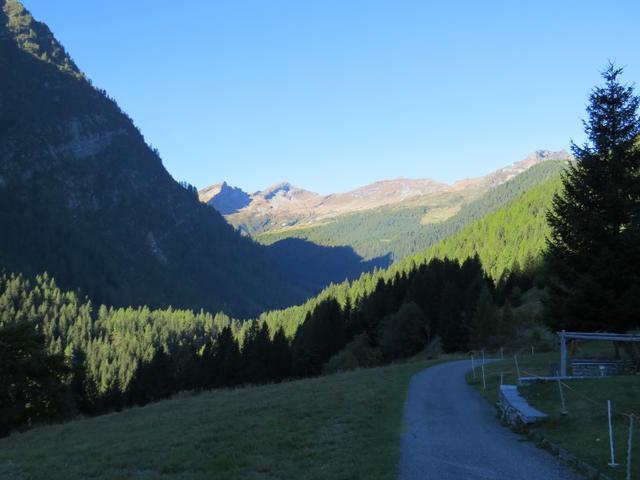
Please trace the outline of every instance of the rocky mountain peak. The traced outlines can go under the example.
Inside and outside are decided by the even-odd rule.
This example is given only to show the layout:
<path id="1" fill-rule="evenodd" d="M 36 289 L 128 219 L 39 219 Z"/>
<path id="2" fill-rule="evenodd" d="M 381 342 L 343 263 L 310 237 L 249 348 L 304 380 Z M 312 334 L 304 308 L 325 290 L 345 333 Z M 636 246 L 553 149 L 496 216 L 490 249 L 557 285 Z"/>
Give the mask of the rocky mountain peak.
<path id="1" fill-rule="evenodd" d="M 232 214 L 243 208 L 249 204 L 251 200 L 250 196 L 240 188 L 229 186 L 227 182 L 223 182 L 209 186 L 199 191 L 199 200 L 213 207 L 224 215 Z"/>
<path id="2" fill-rule="evenodd" d="M 83 74 L 68 54 L 64 48 L 57 40 L 46 24 L 36 21 L 25 7 L 18 0 L 0 0 L 0 36 L 13 37 L 20 48 L 36 58 L 56 66 L 61 72 L 66 73 L 78 78 L 83 78 Z"/>
<path id="3" fill-rule="evenodd" d="M 285 195 L 292 193 L 293 190 L 300 190 L 295 187 L 290 183 L 286 181 L 282 181 L 271 186 L 260 192 L 259 191 L 260 196 L 261 196 L 267 200 L 269 200 L 278 195 Z"/>

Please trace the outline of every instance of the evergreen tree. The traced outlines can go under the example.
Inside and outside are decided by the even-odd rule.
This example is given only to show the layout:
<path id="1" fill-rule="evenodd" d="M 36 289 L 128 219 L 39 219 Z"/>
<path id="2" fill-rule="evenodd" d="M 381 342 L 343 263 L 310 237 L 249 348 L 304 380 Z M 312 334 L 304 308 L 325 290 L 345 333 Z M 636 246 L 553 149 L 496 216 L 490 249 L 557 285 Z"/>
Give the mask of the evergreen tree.
<path id="1" fill-rule="evenodd" d="M 477 349 L 492 348 L 498 345 L 499 323 L 498 311 L 495 305 L 490 291 L 486 287 L 481 290 L 472 320 L 472 348 Z"/>
<path id="2" fill-rule="evenodd" d="M 234 337 L 230 327 L 225 327 L 217 337 L 214 358 L 214 363 L 215 381 L 213 386 L 234 386 L 242 381 L 237 368 L 241 365 L 242 357 L 238 344 Z"/>
<path id="3" fill-rule="evenodd" d="M 129 402 L 140 405 L 159 400 L 167 397 L 175 391 L 174 366 L 172 359 L 173 358 L 161 349 L 157 349 L 150 362 L 141 364 L 136 371 L 133 378 L 130 383 L 127 395 Z"/>
<path id="4" fill-rule="evenodd" d="M 563 177 L 563 191 L 554 197 L 552 208 L 547 217 L 551 229 L 547 257 L 550 275 L 550 298 L 548 304 L 548 318 L 554 327 L 575 330 L 605 330 L 623 332 L 635 325 L 640 315 L 640 162 L 640 150 L 636 142 L 640 129 L 638 110 L 640 99 L 634 95 L 632 87 L 621 84 L 619 80 L 622 69 L 610 64 L 602 75 L 606 83 L 592 91 L 587 109 L 589 119 L 584 123 L 588 141 L 583 147 L 572 145 L 576 160 Z"/>
<path id="5" fill-rule="evenodd" d="M 269 380 L 269 365 L 271 350 L 271 343 L 268 328 L 266 323 L 259 324 L 258 322 L 252 322 L 244 342 L 242 352 L 244 371 L 244 381 L 255 384 L 263 383 Z"/>
<path id="6" fill-rule="evenodd" d="M 451 282 L 447 282 L 444 287 L 440 303 L 438 327 L 443 349 L 447 352 L 461 351 L 466 350 L 467 345 L 464 340 L 466 334 L 461 305 L 462 294 L 456 285 Z"/>
<path id="7" fill-rule="evenodd" d="M 509 302 L 506 302 L 502 309 L 500 319 L 499 334 L 501 342 L 505 342 L 513 337 L 515 330 L 515 321 L 513 311 L 511 306 Z"/>
<path id="8" fill-rule="evenodd" d="M 427 321 L 420 307 L 415 302 L 410 302 L 401 306 L 398 312 L 394 314 L 387 315 L 381 323 L 379 329 L 379 342 L 382 352 L 386 359 L 393 359 L 411 356 L 419 351 L 425 346 L 427 337 L 426 332 L 426 327 Z"/>
<path id="9" fill-rule="evenodd" d="M 298 376 L 315 375 L 320 373 L 323 365 L 329 358 L 343 348 L 346 342 L 344 318 L 340 306 L 336 300 L 331 298 L 320 303 L 306 318 L 304 323 L 299 327 L 294 340 L 292 349 L 294 374 Z"/>
<path id="10" fill-rule="evenodd" d="M 287 379 L 291 376 L 291 349 L 286 337 L 283 329 L 279 328 L 272 339 L 268 362 L 270 378 L 277 382 Z"/>
<path id="11" fill-rule="evenodd" d="M 0 322 L 0 436 L 8 433 L 11 428 L 25 424 L 30 425 L 37 421 L 58 417 L 69 413 L 68 388 L 66 384 L 66 378 L 69 372 L 62 356 L 48 353 L 45 348 L 45 337 L 37 331 L 35 324 L 24 320 L 18 321 Z"/>

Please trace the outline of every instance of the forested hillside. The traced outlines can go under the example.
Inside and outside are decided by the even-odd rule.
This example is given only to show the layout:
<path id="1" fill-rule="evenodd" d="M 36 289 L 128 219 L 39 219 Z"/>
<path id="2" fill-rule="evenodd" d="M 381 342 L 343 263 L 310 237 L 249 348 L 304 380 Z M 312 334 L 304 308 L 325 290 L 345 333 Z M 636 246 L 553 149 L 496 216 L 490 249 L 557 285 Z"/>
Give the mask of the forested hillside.
<path id="1" fill-rule="evenodd" d="M 418 263 L 434 258 L 448 258 L 462 260 L 471 256 L 478 255 L 486 272 L 497 281 L 505 271 L 523 269 L 529 270 L 538 266 L 550 232 L 545 214 L 550 210 L 553 195 L 561 189 L 561 178 L 557 176 L 520 195 L 522 196 L 506 208 L 501 209 L 462 229 L 460 233 L 445 239 L 421 255 L 417 255 L 408 260 Z"/>
<path id="2" fill-rule="evenodd" d="M 332 285 L 303 305 L 265 313 L 259 317 L 268 323 L 272 329 L 282 327 L 289 336 L 296 330 L 301 318 L 321 301 L 328 298 L 336 298 L 343 306 L 348 301 L 354 302 L 374 291 L 377 287 L 379 280 L 392 281 L 399 275 L 405 274 L 433 259 L 452 258 L 461 261 L 477 254 L 484 270 L 497 282 L 505 275 L 513 271 L 522 270 L 525 275 L 531 275 L 531 269 L 539 268 L 548 230 L 544 213 L 550 208 L 553 194 L 561 188 L 560 174 L 557 170 L 550 178 L 531 190 L 524 192 L 517 198 L 493 213 L 467 226 L 457 234 L 421 253 L 406 258 L 387 269 L 364 274 L 356 281 Z M 503 278 L 503 283 L 508 283 L 507 278 Z"/>
<path id="3" fill-rule="evenodd" d="M 290 237 L 305 239 L 320 245 L 333 246 L 351 246 L 363 259 L 387 258 L 391 261 L 396 261 L 423 251 L 440 241 L 461 231 L 464 227 L 501 207 L 542 182 L 555 176 L 566 166 L 566 162 L 558 160 L 550 160 L 535 165 L 511 180 L 492 189 L 476 200 L 464 205 L 456 214 L 444 220 L 424 224 L 423 219 L 429 212 L 428 207 L 392 207 L 341 216 L 322 225 L 286 229 L 266 232 L 257 236 L 257 240 L 267 245 Z"/>
<path id="4" fill-rule="evenodd" d="M 233 230 L 215 210 L 199 203 L 195 188 L 175 182 L 163 166 L 158 152 L 149 147 L 132 121 L 105 92 L 93 87 L 45 25 L 35 21 L 17 0 L 1 0 L 0 15 L 0 201 L 0 268 L 30 276 L 48 271 L 65 290 L 79 290 L 96 302 L 113 306 L 140 305 L 220 310 L 242 317 L 303 301 L 307 294 L 287 280 L 263 248 Z"/>
<path id="5" fill-rule="evenodd" d="M 54 418 L 69 417 L 78 412 L 96 413 L 161 399 L 181 390 L 195 390 L 313 376 L 325 372 L 386 363 L 415 354 L 435 335 L 441 336 L 446 351 L 463 350 L 478 340 L 470 334 L 472 321 L 485 322 L 483 318 L 473 316 L 479 300 L 494 305 L 491 295 L 493 284 L 484 274 L 478 259 L 462 263 L 436 260 L 386 282 L 380 279 L 373 291 L 354 302 L 341 305 L 335 298 L 326 298 L 304 311 L 291 311 L 289 326 L 294 328 L 291 335 L 262 321 L 247 321 L 241 325 L 223 315 L 168 309 L 94 307 L 91 302 L 59 289 L 52 279 L 42 276 L 32 282 L 18 276 L 0 275 L 0 436 L 14 428 Z"/>

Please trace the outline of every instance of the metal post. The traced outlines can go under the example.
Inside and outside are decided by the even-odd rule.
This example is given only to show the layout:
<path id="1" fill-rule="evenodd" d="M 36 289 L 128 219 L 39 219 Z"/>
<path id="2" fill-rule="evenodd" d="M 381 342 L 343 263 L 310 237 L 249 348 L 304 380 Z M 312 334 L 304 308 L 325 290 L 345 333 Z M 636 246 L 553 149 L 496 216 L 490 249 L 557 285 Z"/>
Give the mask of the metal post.
<path id="1" fill-rule="evenodd" d="M 485 373 L 484 363 L 482 363 L 481 368 L 482 372 L 483 388 L 484 389 L 486 390 L 486 386 Z"/>
<path id="2" fill-rule="evenodd" d="M 474 381 L 476 378 L 475 366 L 474 361 L 474 356 L 472 353 L 471 358 L 471 365 Z"/>
<path id="3" fill-rule="evenodd" d="M 609 400 L 607 401 L 608 409 L 608 426 L 609 430 L 610 448 L 611 461 L 608 465 L 611 467 L 615 467 L 619 465 L 615 461 L 614 443 L 613 434 L 612 424 L 611 409 L 611 401 Z"/>
<path id="4" fill-rule="evenodd" d="M 485 390 L 487 389 L 487 382 L 484 377 L 484 349 L 482 349 L 482 389 Z"/>
<path id="5" fill-rule="evenodd" d="M 532 346 L 531 349 L 531 355 L 534 356 L 535 352 L 534 346 Z"/>
<path id="6" fill-rule="evenodd" d="M 503 372 L 500 372 L 500 384 L 502 387 L 503 383 L 503 374 L 504 376 Z"/>
<path id="7" fill-rule="evenodd" d="M 562 384 L 559 377 L 557 380 L 559 389 L 561 404 L 561 414 L 565 416 L 568 412 L 566 409 L 565 400 L 562 387 Z"/>
<path id="8" fill-rule="evenodd" d="M 566 346 L 565 329 L 560 332 L 560 374 L 563 378 L 567 376 L 567 360 L 566 356 L 567 356 Z"/>
<path id="9" fill-rule="evenodd" d="M 629 421 L 628 445 L 627 454 L 627 465 L 626 480 L 631 480 L 631 475 L 632 453 L 633 430 L 634 424 L 634 415 L 631 415 Z"/>
<path id="10" fill-rule="evenodd" d="M 514 355 L 514 359 L 516 368 L 517 376 L 517 384 L 520 385 L 520 371 L 517 358 L 517 355 Z"/>

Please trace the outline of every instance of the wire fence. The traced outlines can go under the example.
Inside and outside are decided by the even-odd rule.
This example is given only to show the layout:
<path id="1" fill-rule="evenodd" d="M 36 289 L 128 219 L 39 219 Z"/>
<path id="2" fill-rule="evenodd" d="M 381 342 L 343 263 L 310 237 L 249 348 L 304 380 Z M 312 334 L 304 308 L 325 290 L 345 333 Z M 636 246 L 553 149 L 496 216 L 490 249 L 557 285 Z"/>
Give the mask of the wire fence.
<path id="1" fill-rule="evenodd" d="M 595 424 L 598 432 L 606 432 L 607 442 L 600 442 L 600 438 L 596 439 L 598 447 L 606 451 L 607 465 L 617 472 L 620 465 L 616 459 L 617 447 L 625 443 L 623 450 L 625 458 L 622 477 L 617 473 L 618 478 L 633 479 L 634 432 L 640 422 L 640 416 L 633 405 L 632 410 L 618 408 L 615 398 L 605 400 L 601 397 L 608 395 L 607 391 L 600 391 L 598 397 L 585 393 L 582 389 L 571 384 L 567 378 L 556 375 L 543 376 L 530 370 L 526 365 L 528 360 L 536 356 L 534 347 L 526 350 L 523 349 L 508 356 L 512 358 L 511 368 L 503 362 L 497 363 L 487 363 L 488 355 L 483 351 L 469 353 L 473 378 L 485 391 L 505 384 L 505 380 L 514 380 L 519 386 L 525 378 L 527 383 L 554 383 L 558 385 L 557 399 L 560 410 L 560 418 L 572 419 L 571 427 L 585 426 L 585 435 L 591 432 L 588 427 Z M 503 349 L 492 352 L 492 359 L 509 360 Z M 590 407 L 586 410 L 582 405 L 579 413 L 572 412 L 572 406 L 576 406 L 581 401 Z M 568 423 L 567 420 L 555 419 L 558 421 Z M 599 452 L 596 456 L 600 458 L 603 452 Z M 636 478 L 640 479 L 636 468 Z M 595 378 L 612 378 L 607 376 Z"/>

